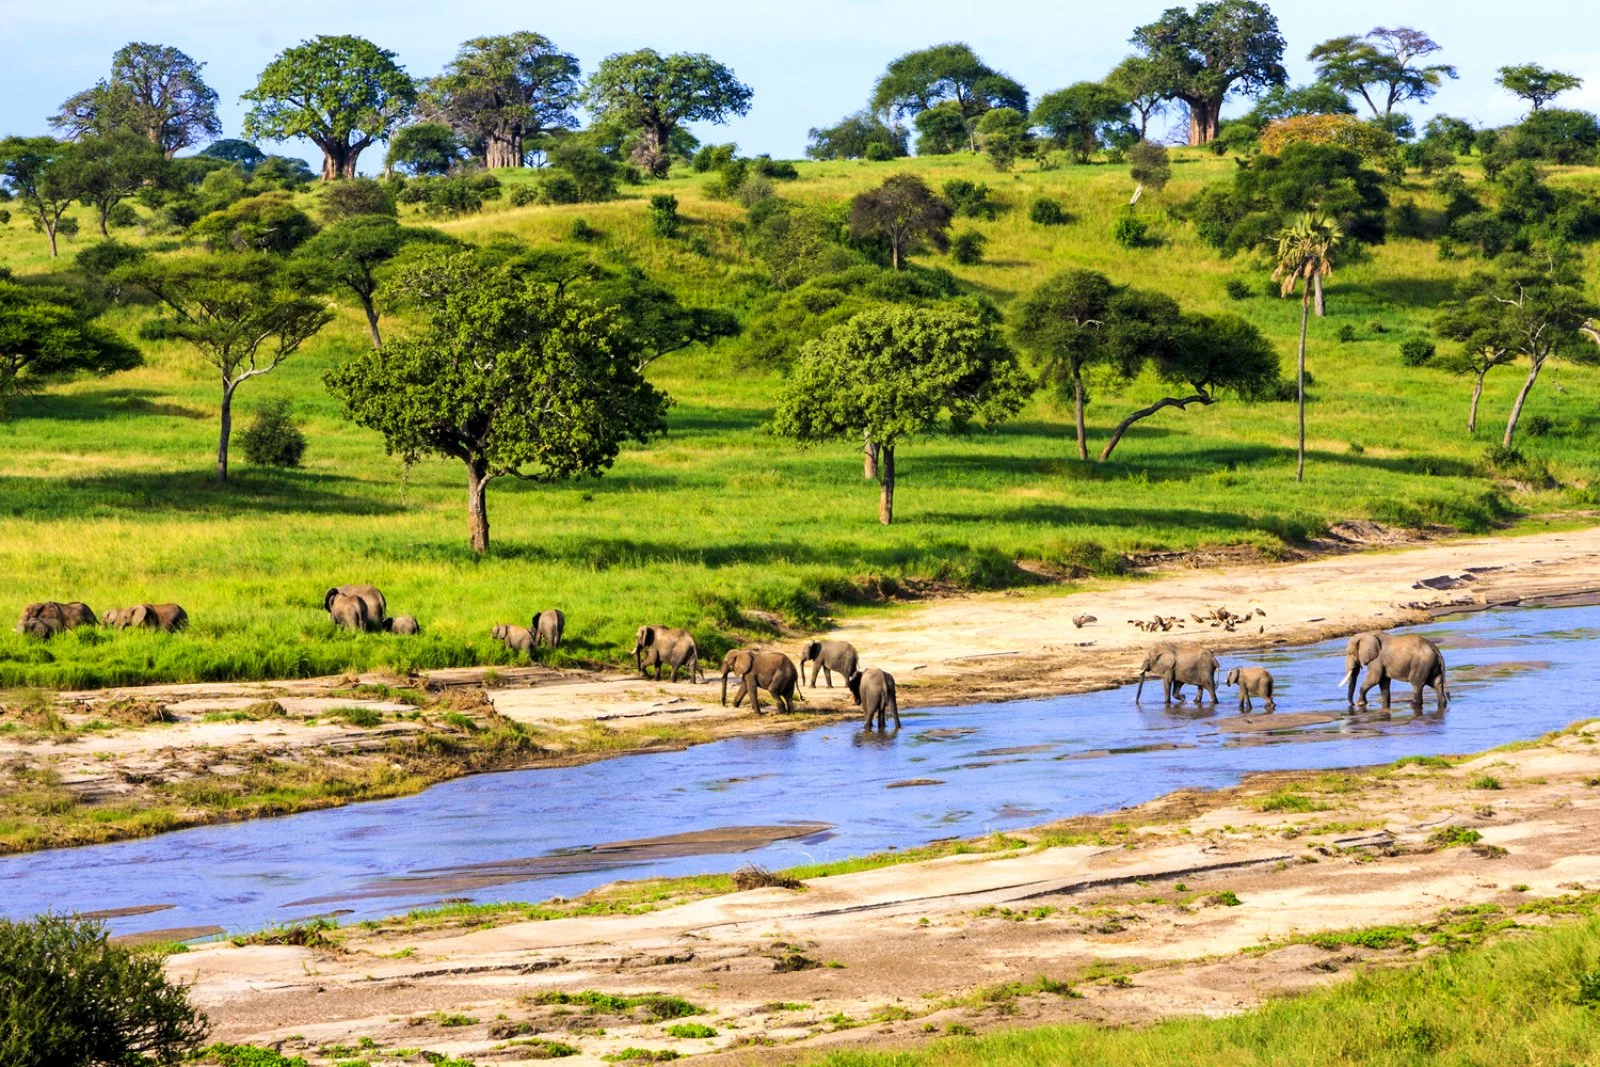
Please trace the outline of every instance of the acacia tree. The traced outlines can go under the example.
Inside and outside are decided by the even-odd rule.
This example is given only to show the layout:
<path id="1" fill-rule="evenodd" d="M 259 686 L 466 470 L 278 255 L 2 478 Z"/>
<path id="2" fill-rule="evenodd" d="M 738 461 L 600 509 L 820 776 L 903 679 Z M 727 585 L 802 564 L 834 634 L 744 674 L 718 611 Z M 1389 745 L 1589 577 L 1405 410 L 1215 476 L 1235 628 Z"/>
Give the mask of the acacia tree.
<path id="1" fill-rule="evenodd" d="M 329 290 L 337 289 L 353 294 L 361 305 L 369 327 L 369 335 L 374 348 L 381 347 L 377 294 L 385 269 L 409 243 L 453 243 L 453 239 L 435 229 L 414 229 L 400 226 L 394 217 L 366 213 L 345 219 L 319 232 L 296 250 L 296 266 L 313 285 Z"/>
<path id="2" fill-rule="evenodd" d="M 893 270 L 900 270 L 904 257 L 929 244 L 941 252 L 948 247 L 948 230 L 952 216 L 950 206 L 914 174 L 896 174 L 886 179 L 879 188 L 858 194 L 851 202 L 850 225 L 852 235 L 858 239 L 877 238 L 887 243 Z"/>
<path id="3" fill-rule="evenodd" d="M 639 441 L 664 430 L 668 401 L 637 370 L 632 340 L 611 311 L 546 284 L 520 277 L 509 267 L 486 269 L 470 252 L 423 257 L 394 283 L 427 317 L 421 330 L 328 371 L 323 380 L 354 422 L 383 433 L 387 449 L 411 462 L 429 453 L 458 459 L 467 467 L 469 531 L 471 549 L 482 555 L 490 546 L 486 488 L 493 479 L 509 476 L 542 483 L 600 474 L 612 464 L 625 440 Z"/>
<path id="4" fill-rule="evenodd" d="M 48 137 L 25 138 L 12 136 L 0 141 L 0 187 L 16 198 L 33 218 L 36 228 L 47 235 L 52 259 L 58 256 L 58 234 L 76 232 L 76 220 L 62 217 L 79 195 L 77 163 L 80 147 Z"/>
<path id="5" fill-rule="evenodd" d="M 754 91 L 738 81 L 731 69 L 703 54 L 676 54 L 663 57 L 651 48 L 607 57 L 590 80 L 586 99 L 598 122 L 639 133 L 633 158 L 657 178 L 666 176 L 671 160 L 671 142 L 681 123 L 699 121 L 724 124 L 730 116 L 744 116 L 749 110 Z"/>
<path id="6" fill-rule="evenodd" d="M 1127 125 L 1131 117 L 1129 105 L 1120 91 L 1104 83 L 1081 82 L 1046 95 L 1039 100 L 1030 118 L 1032 125 L 1042 128 L 1060 145 L 1068 149 L 1079 163 L 1087 163 L 1100 146 L 1107 132 Z"/>
<path id="7" fill-rule="evenodd" d="M 264 252 L 236 252 L 212 255 L 166 258 L 146 257 L 113 271 L 113 279 L 145 289 L 162 304 L 164 313 L 145 321 L 140 335 L 151 340 L 175 340 L 189 345 L 220 375 L 221 405 L 216 469 L 218 481 L 227 481 L 232 401 L 237 390 L 245 382 L 275 370 L 334 317 L 326 304 L 303 295 L 294 287 L 281 258 Z"/>
<path id="8" fill-rule="evenodd" d="M 1031 391 L 1028 378 L 993 322 L 971 310 L 951 307 L 913 308 L 888 306 L 865 310 L 802 348 L 790 378 L 781 386 L 772 425 L 775 432 L 803 443 L 866 438 L 877 447 L 880 490 L 879 522 L 886 525 L 893 520 L 896 450 L 902 439 L 939 432 L 964 433 L 975 420 L 994 425 L 1019 411 Z"/>
<path id="9" fill-rule="evenodd" d="M 905 54 L 891 62 L 875 84 L 869 107 L 886 118 L 916 117 L 943 104 L 949 104 L 960 121 L 972 152 L 978 152 L 976 123 L 983 113 L 995 107 L 1009 107 L 1025 115 L 1028 111 L 1027 93 L 1019 83 L 984 63 L 966 43 L 952 42 Z"/>
<path id="10" fill-rule="evenodd" d="M 1130 108 L 1138 117 L 1139 139 L 1147 140 L 1149 123 L 1166 109 L 1167 81 L 1155 60 L 1142 56 L 1130 56 L 1125 59 L 1107 75 L 1105 82 L 1119 92 Z"/>
<path id="11" fill-rule="evenodd" d="M 1275 18 L 1265 4 L 1250 0 L 1216 0 L 1197 4 L 1192 13 L 1180 7 L 1168 8 L 1159 20 L 1136 29 L 1131 40 L 1156 67 L 1165 82 L 1164 96 L 1187 104 L 1190 120 L 1190 145 L 1208 144 L 1216 136 L 1222 105 L 1233 92 L 1253 93 L 1288 80 L 1281 60 L 1285 43 Z"/>
<path id="12" fill-rule="evenodd" d="M 101 236 L 108 236 L 108 217 L 117 204 L 147 188 L 154 189 L 171 183 L 172 167 L 157 147 L 141 137 L 128 131 L 117 131 L 105 136 L 88 136 L 80 142 L 72 162 L 73 179 L 71 183 L 81 203 L 95 210 Z"/>
<path id="13" fill-rule="evenodd" d="M 107 136 L 118 130 L 130 130 L 148 139 L 170 160 L 177 151 L 219 138 L 223 130 L 217 112 L 218 95 L 204 81 L 201 72 L 204 65 L 174 47 L 133 42 L 114 53 L 110 78 L 70 97 L 50 120 L 52 126 L 75 139 L 89 135 Z"/>
<path id="14" fill-rule="evenodd" d="M 1461 343 L 1460 351 L 1440 363 L 1454 373 L 1473 376 L 1473 384 L 1467 421 L 1468 435 L 1475 435 L 1480 402 L 1487 374 L 1497 367 L 1514 363 L 1518 355 L 1514 337 L 1509 334 L 1503 305 L 1485 298 L 1482 293 L 1470 289 L 1464 294 L 1467 299 L 1446 305 L 1435 320 L 1435 330 L 1441 337 Z"/>
<path id="15" fill-rule="evenodd" d="M 1495 82 L 1512 94 L 1528 101 L 1532 111 L 1537 112 L 1548 102 L 1562 93 L 1579 88 L 1583 85 L 1583 79 L 1568 73 L 1547 69 L 1536 63 L 1500 67 Z"/>
<path id="16" fill-rule="evenodd" d="M 425 82 L 420 106 L 427 116 L 452 128 L 488 168 L 523 167 L 529 140 L 577 127 L 574 111 L 581 94 L 579 61 L 536 32 L 520 32 L 505 35 L 475 38 L 465 42 L 442 74 Z"/>
<path id="17" fill-rule="evenodd" d="M 1363 35 L 1346 35 L 1325 41 L 1312 49 L 1306 58 L 1315 63 L 1319 79 L 1346 93 L 1359 94 L 1368 105 L 1374 118 L 1388 125 L 1396 105 L 1409 101 L 1424 103 L 1435 95 L 1443 78 L 1457 79 L 1456 67 L 1448 64 L 1419 62 L 1441 51 L 1442 47 L 1421 31 L 1406 27 L 1377 27 Z"/>
<path id="18" fill-rule="evenodd" d="M 143 361 L 139 351 L 108 330 L 92 324 L 87 313 L 69 293 L 0 281 L 0 417 L 4 416 L 12 397 L 33 391 L 53 379 L 79 373 L 107 374 L 136 367 Z"/>
<path id="19" fill-rule="evenodd" d="M 1301 290 L 1301 318 L 1298 347 L 1297 388 L 1298 442 L 1296 480 L 1303 481 L 1305 457 L 1305 371 L 1307 330 L 1313 291 L 1320 293 L 1322 279 L 1332 274 L 1334 253 L 1344 236 L 1337 222 L 1326 216 L 1307 212 L 1293 225 L 1279 232 L 1273 277 L 1279 280 L 1283 297 L 1293 293 L 1298 286 Z"/>
<path id="20" fill-rule="evenodd" d="M 323 35 L 284 50 L 261 72 L 256 86 L 241 97 L 252 104 L 243 121 L 246 138 L 278 140 L 309 138 L 324 154 L 321 178 L 327 180 L 356 177 L 359 154 L 376 141 L 387 139 L 412 109 L 416 94 L 413 81 L 394 61 L 394 54 L 361 37 Z"/>

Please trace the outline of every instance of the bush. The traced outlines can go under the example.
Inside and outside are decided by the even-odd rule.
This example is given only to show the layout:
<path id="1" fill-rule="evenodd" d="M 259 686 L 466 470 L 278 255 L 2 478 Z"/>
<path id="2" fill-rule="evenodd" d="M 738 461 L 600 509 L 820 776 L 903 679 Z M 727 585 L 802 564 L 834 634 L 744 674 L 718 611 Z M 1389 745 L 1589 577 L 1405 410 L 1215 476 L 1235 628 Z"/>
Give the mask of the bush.
<path id="1" fill-rule="evenodd" d="M 131 204 L 124 202 L 120 202 L 112 207 L 107 215 L 107 225 L 114 228 L 124 228 L 131 227 L 137 224 L 139 220 L 138 214 Z"/>
<path id="2" fill-rule="evenodd" d="M 515 207 L 524 207 L 537 203 L 539 199 L 539 190 L 537 186 L 530 184 L 518 184 L 510 189 L 508 196 L 508 202 Z"/>
<path id="3" fill-rule="evenodd" d="M 1436 355 L 1436 345 L 1430 340 L 1423 337 L 1411 337 L 1402 342 L 1399 348 L 1402 361 L 1406 366 L 1415 367 L 1421 366 L 1429 362 Z"/>
<path id="4" fill-rule="evenodd" d="M 1537 414 L 1530 417 L 1525 424 L 1525 431 L 1529 437 L 1543 437 L 1549 435 L 1555 427 L 1553 421 L 1549 416 L 1542 414 Z"/>
<path id="5" fill-rule="evenodd" d="M 1051 226 L 1064 224 L 1069 220 L 1068 215 L 1059 201 L 1049 197 L 1039 197 L 1030 205 L 1029 214 L 1030 221 L 1039 225 Z"/>
<path id="6" fill-rule="evenodd" d="M 276 398 L 262 404 L 251 424 L 240 434 L 240 444 L 248 461 L 258 465 L 291 468 L 300 466 L 307 444 L 305 436 L 292 419 L 292 403 L 286 398 Z"/>
<path id="7" fill-rule="evenodd" d="M 702 145 L 691 159 L 691 167 L 695 173 L 707 173 L 718 170 L 733 160 L 737 146 L 733 144 Z"/>
<path id="8" fill-rule="evenodd" d="M 1355 341 L 1357 337 L 1356 329 L 1353 324 L 1346 323 L 1341 325 L 1337 333 L 1337 338 L 1340 343 L 1349 343 Z"/>
<path id="9" fill-rule="evenodd" d="M 1156 191 L 1163 189 L 1171 177 L 1171 166 L 1167 149 L 1161 145 L 1142 140 L 1130 148 L 1127 153 L 1130 166 L 1130 175 L 1135 181 Z"/>
<path id="10" fill-rule="evenodd" d="M 950 251 L 951 257 L 957 264 L 972 265 L 982 261 L 986 238 L 979 232 L 969 231 L 957 235 L 952 241 Z"/>
<path id="11" fill-rule="evenodd" d="M 574 220 L 569 228 L 568 235 L 571 240 L 587 243 L 598 240 L 604 235 L 581 217 Z"/>
<path id="12" fill-rule="evenodd" d="M 1123 210 L 1112 224 L 1111 236 L 1118 244 L 1126 248 L 1135 248 L 1144 244 L 1147 236 L 1147 226 L 1139 217 L 1130 210 Z"/>
<path id="13" fill-rule="evenodd" d="M 197 1049 L 207 1030 L 207 1020 L 189 1004 L 187 988 L 168 983 L 160 957 L 110 945 L 104 925 L 45 915 L 29 922 L 0 921 L 0 1062 L 10 1067 L 74 1067 L 107 1064 L 173 1063 Z"/>
<path id="14" fill-rule="evenodd" d="M 1240 301 L 1251 298 L 1254 294 L 1252 287 L 1247 281 L 1239 278 L 1230 278 L 1225 283 L 1225 290 L 1230 299 Z"/>
<path id="15" fill-rule="evenodd" d="M 10 223 L 12 217 L 10 211 L 5 209 L 0 209 L 0 226 L 7 225 Z"/>
<path id="16" fill-rule="evenodd" d="M 320 199 L 320 213 L 324 223 L 330 224 L 357 216 L 372 215 L 396 216 L 397 212 L 393 198 L 381 184 L 371 178 L 356 178 L 327 183 L 323 188 Z"/>
<path id="17" fill-rule="evenodd" d="M 867 144 L 864 151 L 863 158 L 871 162 L 877 162 L 892 161 L 896 156 L 890 146 L 881 142 L 874 141 Z"/>
<path id="18" fill-rule="evenodd" d="M 966 217 L 993 220 L 997 215 L 999 206 L 989 199 L 990 190 L 987 185 L 963 179 L 958 179 L 945 182 L 942 188 L 943 197 L 955 215 Z"/>
<path id="19" fill-rule="evenodd" d="M 679 231 L 681 220 L 677 212 L 678 202 L 675 196 L 668 194 L 656 194 L 650 198 L 649 209 L 652 230 L 656 236 L 667 238 L 675 237 Z"/>

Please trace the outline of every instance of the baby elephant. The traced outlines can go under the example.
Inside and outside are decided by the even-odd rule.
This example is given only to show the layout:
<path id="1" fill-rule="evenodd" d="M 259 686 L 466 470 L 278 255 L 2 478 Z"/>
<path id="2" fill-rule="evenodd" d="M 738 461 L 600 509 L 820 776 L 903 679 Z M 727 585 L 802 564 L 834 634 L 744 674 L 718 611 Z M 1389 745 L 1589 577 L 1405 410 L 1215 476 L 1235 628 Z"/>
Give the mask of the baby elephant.
<path id="1" fill-rule="evenodd" d="M 384 619 L 381 627 L 386 631 L 398 635 L 420 635 L 420 627 L 416 619 L 410 615 L 401 615 Z"/>
<path id="2" fill-rule="evenodd" d="M 722 663 L 722 704 L 727 704 L 727 684 L 730 673 L 741 680 L 733 702 L 737 708 L 748 693 L 755 713 L 760 713 L 758 690 L 765 689 L 771 694 L 780 711 L 791 712 L 799 681 L 797 669 L 791 660 L 783 653 L 757 650 L 731 650 L 726 654 Z"/>
<path id="3" fill-rule="evenodd" d="M 534 635 L 526 628 L 514 625 L 501 624 L 495 626 L 491 632 L 492 638 L 500 641 L 509 649 L 515 652 L 521 652 L 533 658 L 535 643 Z"/>
<path id="4" fill-rule="evenodd" d="M 17 628 L 18 632 L 38 640 L 47 640 L 64 630 L 60 621 L 54 618 L 36 617 L 21 621 Z"/>
<path id="5" fill-rule="evenodd" d="M 130 627 L 146 628 L 164 632 L 175 632 L 186 628 L 189 622 L 187 612 L 179 604 L 170 603 L 161 605 L 141 604 L 126 608 L 108 610 L 102 617 L 102 625 L 116 629 L 124 629 Z"/>
<path id="6" fill-rule="evenodd" d="M 827 641 L 812 641 L 803 646 L 800 657 L 802 681 L 806 664 L 811 664 L 810 687 L 816 687 L 818 673 L 823 675 L 830 689 L 832 685 L 832 672 L 838 672 L 846 680 L 857 670 L 858 652 L 851 643 L 828 639 Z"/>
<path id="7" fill-rule="evenodd" d="M 865 727 L 871 729 L 876 718 L 878 730 L 887 729 L 887 715 L 893 715 L 896 730 L 901 726 L 897 703 L 895 678 L 878 668 L 870 668 L 865 671 L 852 672 L 847 679 L 847 684 L 854 698 L 865 710 Z"/>
<path id="8" fill-rule="evenodd" d="M 535 636 L 535 644 L 543 644 L 553 649 L 559 649 L 563 639 L 565 623 L 564 613 L 556 609 L 551 609 L 538 612 L 533 615 L 529 627 Z"/>
<path id="9" fill-rule="evenodd" d="M 1264 698 L 1264 705 L 1267 712 L 1275 712 L 1276 705 L 1273 698 L 1274 690 L 1274 680 L 1272 674 L 1264 668 L 1250 667 L 1240 668 L 1236 667 L 1229 670 L 1224 681 L 1224 685 L 1237 685 L 1239 689 L 1239 711 L 1244 712 L 1252 710 L 1251 696 Z"/>

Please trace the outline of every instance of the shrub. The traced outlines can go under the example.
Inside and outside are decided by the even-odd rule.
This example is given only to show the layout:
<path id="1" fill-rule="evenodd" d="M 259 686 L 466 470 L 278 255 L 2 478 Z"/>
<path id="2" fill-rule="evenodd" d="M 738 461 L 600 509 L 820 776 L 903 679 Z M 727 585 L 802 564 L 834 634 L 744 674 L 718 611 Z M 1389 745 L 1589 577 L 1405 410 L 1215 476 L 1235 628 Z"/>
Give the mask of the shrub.
<path id="1" fill-rule="evenodd" d="M 1393 151 L 1396 143 L 1394 135 L 1374 124 L 1349 115 L 1298 115 L 1272 121 L 1259 135 L 1261 150 L 1267 154 L 1280 154 L 1289 144 L 1302 143 L 1333 146 L 1352 150 L 1366 160 L 1383 158 Z"/>
<path id="2" fill-rule="evenodd" d="M 0 226 L 7 225 L 11 222 L 11 214 L 9 210 L 4 209 L 0 209 Z"/>
<path id="3" fill-rule="evenodd" d="M 1388 224 L 1389 233 L 1402 238 L 1425 238 L 1430 235 L 1426 221 L 1420 209 L 1413 201 L 1407 200 L 1396 206 L 1391 212 Z"/>
<path id="4" fill-rule="evenodd" d="M 0 1063 L 22 1067 L 74 1067 L 104 1064 L 171 1063 L 196 1050 L 207 1031 L 207 1020 L 189 1004 L 187 988 L 168 983 L 160 957 L 110 945 L 104 925 L 45 915 L 29 922 L 0 921 Z"/>
<path id="5" fill-rule="evenodd" d="M 957 179 L 945 182 L 942 188 L 943 197 L 955 215 L 992 220 L 997 216 L 999 206 L 989 199 L 990 191 L 986 184 L 963 179 Z"/>
<path id="6" fill-rule="evenodd" d="M 656 194 L 650 198 L 649 209 L 652 230 L 658 237 L 671 238 L 676 236 L 680 228 L 681 220 L 677 212 L 678 206 L 678 199 L 670 194 Z"/>
<path id="7" fill-rule="evenodd" d="M 737 147 L 734 143 L 720 145 L 702 145 L 691 159 L 691 167 L 695 173 L 706 173 L 717 170 L 733 160 Z"/>
<path id="8" fill-rule="evenodd" d="M 1525 432 L 1531 437 L 1543 437 L 1549 435 L 1554 428 L 1554 423 L 1549 416 L 1542 414 L 1537 414 L 1530 417 L 1525 424 Z"/>
<path id="9" fill-rule="evenodd" d="M 524 207 L 537 203 L 539 199 L 539 190 L 537 186 L 530 184 L 519 184 L 511 188 L 508 197 L 508 202 L 515 207 Z"/>
<path id="10" fill-rule="evenodd" d="M 879 162 L 890 161 L 897 157 L 890 146 L 881 142 L 874 141 L 867 144 L 865 148 L 863 158 L 871 162 Z"/>
<path id="11" fill-rule="evenodd" d="M 694 234 L 688 239 L 687 246 L 692 253 L 704 257 L 711 256 L 711 245 L 705 236 L 701 234 Z"/>
<path id="12" fill-rule="evenodd" d="M 596 241 L 602 237 L 602 232 L 595 228 L 581 217 L 574 220 L 569 229 L 569 237 L 573 240 L 586 243 Z"/>
<path id="13" fill-rule="evenodd" d="M 240 444 L 248 461 L 259 465 L 292 468 L 300 466 L 307 444 L 305 436 L 292 419 L 292 403 L 286 398 L 275 398 L 262 404 L 251 424 L 240 434 Z"/>
<path id="14" fill-rule="evenodd" d="M 1135 248 L 1144 244 L 1147 236 L 1147 226 L 1139 217 L 1130 210 L 1123 210 L 1112 224 L 1111 236 L 1116 243 L 1126 248 Z"/>
<path id="15" fill-rule="evenodd" d="M 138 214 L 132 205 L 124 202 L 113 205 L 107 215 L 108 226 L 116 228 L 127 228 L 136 225 L 139 220 Z"/>
<path id="16" fill-rule="evenodd" d="M 1171 169 L 1168 152 L 1165 146 L 1142 140 L 1130 148 L 1127 153 L 1130 166 L 1130 175 L 1137 182 L 1157 191 L 1161 190 L 1170 179 Z"/>
<path id="17" fill-rule="evenodd" d="M 356 178 L 327 183 L 323 188 L 320 199 L 320 213 L 324 222 L 328 224 L 363 215 L 383 215 L 393 217 L 397 214 L 395 203 L 388 191 L 375 180 L 368 178 Z"/>
<path id="18" fill-rule="evenodd" d="M 1356 329 L 1353 324 L 1345 323 L 1340 326 L 1337 334 L 1337 338 L 1340 343 L 1349 343 L 1355 341 L 1357 337 Z"/>
<path id="19" fill-rule="evenodd" d="M 957 264 L 972 265 L 982 261 L 986 238 L 979 232 L 969 231 L 956 235 L 951 244 L 950 256 Z"/>
<path id="20" fill-rule="evenodd" d="M 1239 278 L 1230 278 L 1225 283 L 1225 290 L 1230 299 L 1237 301 L 1249 299 L 1254 295 L 1254 291 L 1248 282 Z"/>
<path id="21" fill-rule="evenodd" d="M 1430 340 L 1423 337 L 1412 337 L 1403 341 L 1399 347 L 1402 362 L 1407 366 L 1414 367 L 1421 366 L 1429 362 L 1436 355 L 1436 345 Z"/>
<path id="22" fill-rule="evenodd" d="M 1058 200 L 1048 197 L 1040 197 L 1031 204 L 1029 211 L 1029 217 L 1032 222 L 1039 225 L 1050 226 L 1065 224 L 1070 221 L 1070 216 Z"/>

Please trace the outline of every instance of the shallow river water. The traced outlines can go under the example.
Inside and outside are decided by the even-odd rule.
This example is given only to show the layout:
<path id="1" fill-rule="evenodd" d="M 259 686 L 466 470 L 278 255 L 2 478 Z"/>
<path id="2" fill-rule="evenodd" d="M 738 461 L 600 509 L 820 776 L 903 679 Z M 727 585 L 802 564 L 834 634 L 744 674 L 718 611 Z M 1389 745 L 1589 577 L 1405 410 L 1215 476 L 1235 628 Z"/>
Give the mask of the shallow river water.
<path id="1" fill-rule="evenodd" d="M 750 861 L 774 868 L 1008 829 L 1140 803 L 1182 787 L 1226 787 L 1250 771 L 1328 768 L 1383 763 L 1408 755 L 1466 753 L 1537 735 L 1596 714 L 1600 607 L 1501 610 L 1469 615 L 1423 627 L 1445 649 L 1453 701 L 1444 714 L 1410 715 L 1408 687 L 1396 685 L 1393 717 L 1371 712 L 1349 716 L 1340 686 L 1343 641 L 1222 660 L 1270 665 L 1278 680 L 1278 713 L 1325 712 L 1339 716 L 1333 723 L 1263 735 L 1220 732 L 1217 725 L 1233 714 L 1233 690 L 1223 690 L 1221 711 L 1161 707 L 1159 684 L 1136 706 L 1131 688 L 1048 699 L 910 711 L 899 734 L 871 735 L 850 721 L 787 736 L 732 739 L 677 752 L 625 757 L 578 767 L 486 774 L 438 785 L 416 796 L 262 821 L 197 828 L 144 840 L 0 858 L 0 915 L 167 905 L 161 911 L 111 920 L 116 933 L 215 924 L 233 932 L 334 911 L 354 919 L 389 914 L 445 899 L 530 900 L 572 895 L 614 879 L 728 870 Z"/>

